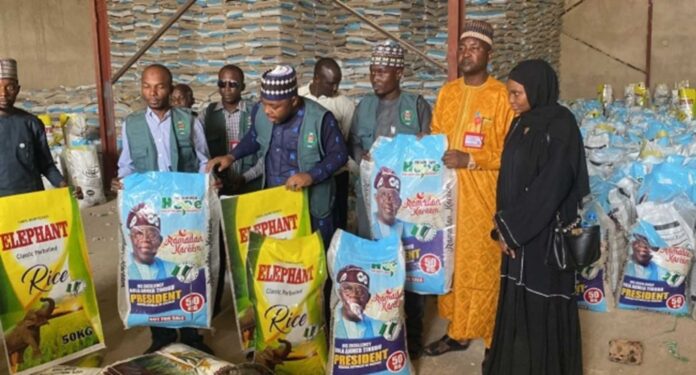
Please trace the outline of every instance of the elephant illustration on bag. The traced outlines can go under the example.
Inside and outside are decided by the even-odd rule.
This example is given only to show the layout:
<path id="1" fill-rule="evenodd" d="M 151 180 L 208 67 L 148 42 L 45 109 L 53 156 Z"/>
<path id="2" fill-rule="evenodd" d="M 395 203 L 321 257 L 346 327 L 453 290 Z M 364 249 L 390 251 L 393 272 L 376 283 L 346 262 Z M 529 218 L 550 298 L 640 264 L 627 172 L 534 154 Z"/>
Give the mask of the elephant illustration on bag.
<path id="1" fill-rule="evenodd" d="M 10 357 L 10 362 L 13 367 L 23 363 L 24 352 L 27 347 L 31 347 L 33 351 L 33 357 L 37 358 L 41 356 L 40 341 L 40 327 L 49 323 L 49 321 L 55 308 L 55 301 L 51 298 L 41 298 L 40 300 L 46 304 L 38 309 L 28 311 L 23 319 L 15 325 L 14 329 L 5 336 L 6 347 Z"/>

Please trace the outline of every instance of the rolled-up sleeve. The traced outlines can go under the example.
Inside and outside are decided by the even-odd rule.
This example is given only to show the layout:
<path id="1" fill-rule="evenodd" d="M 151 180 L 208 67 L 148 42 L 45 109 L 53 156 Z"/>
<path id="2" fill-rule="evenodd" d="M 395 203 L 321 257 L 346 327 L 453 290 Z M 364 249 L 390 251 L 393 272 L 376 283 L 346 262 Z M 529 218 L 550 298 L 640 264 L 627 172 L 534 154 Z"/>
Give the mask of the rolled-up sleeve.
<path id="1" fill-rule="evenodd" d="M 133 173 L 135 169 L 131 158 L 129 144 L 126 130 L 127 122 L 128 121 L 124 121 L 122 127 L 121 131 L 122 137 L 122 148 L 121 153 L 119 157 L 118 164 L 118 179 L 124 178 L 129 175 Z"/>
<path id="2" fill-rule="evenodd" d="M 204 132 L 203 127 L 199 119 L 194 119 L 193 136 L 193 141 L 195 149 L 196 155 L 199 161 L 199 173 L 205 173 L 206 165 L 208 161 L 210 156 Z"/>

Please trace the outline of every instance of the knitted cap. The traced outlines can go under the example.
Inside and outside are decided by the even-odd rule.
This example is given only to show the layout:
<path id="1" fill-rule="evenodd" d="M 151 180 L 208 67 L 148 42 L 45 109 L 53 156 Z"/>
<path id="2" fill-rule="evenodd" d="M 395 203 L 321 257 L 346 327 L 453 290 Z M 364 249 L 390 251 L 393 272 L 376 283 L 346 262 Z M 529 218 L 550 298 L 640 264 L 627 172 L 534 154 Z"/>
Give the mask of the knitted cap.
<path id="1" fill-rule="evenodd" d="M 340 284 L 345 282 L 357 284 L 363 286 L 369 290 L 369 282 L 370 284 L 369 276 L 362 268 L 352 265 L 348 265 L 339 271 L 337 277 L 337 282 Z"/>
<path id="2" fill-rule="evenodd" d="M 17 64 L 16 60 L 9 58 L 0 58 L 0 79 L 11 79 L 18 80 L 17 68 Z"/>
<path id="3" fill-rule="evenodd" d="M 296 74 L 295 70 L 291 67 L 287 65 L 279 65 L 272 69 L 267 71 L 262 75 L 261 90 L 261 97 L 268 100 L 281 100 L 291 98 L 298 95 L 298 88 Z"/>
<path id="4" fill-rule="evenodd" d="M 467 20 L 464 26 L 464 32 L 461 34 L 460 39 L 461 40 L 467 37 L 472 37 L 480 40 L 487 43 L 491 46 L 493 45 L 493 39 L 494 31 L 492 26 L 487 22 L 479 20 Z"/>
<path id="5" fill-rule="evenodd" d="M 390 40 L 386 41 L 376 45 L 373 50 L 370 63 L 373 65 L 378 65 L 390 67 L 402 68 L 404 65 L 404 50 L 400 45 Z"/>

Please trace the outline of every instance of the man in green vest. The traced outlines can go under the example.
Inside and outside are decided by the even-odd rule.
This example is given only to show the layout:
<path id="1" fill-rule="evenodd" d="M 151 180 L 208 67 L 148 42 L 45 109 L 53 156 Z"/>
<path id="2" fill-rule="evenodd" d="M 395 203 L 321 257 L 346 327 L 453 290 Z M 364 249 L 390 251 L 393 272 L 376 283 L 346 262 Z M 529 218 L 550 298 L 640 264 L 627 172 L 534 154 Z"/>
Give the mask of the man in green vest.
<path id="1" fill-rule="evenodd" d="M 171 94 L 170 101 L 172 107 L 178 107 L 191 109 L 195 103 L 195 100 L 193 91 L 189 85 L 180 83 L 173 86 L 173 89 Z"/>
<path id="2" fill-rule="evenodd" d="M 262 187 L 272 187 L 284 185 L 288 188 L 295 191 L 308 188 L 312 231 L 319 230 L 326 248 L 330 244 L 335 228 L 334 223 L 335 183 L 333 176 L 337 170 L 344 166 L 348 159 L 348 151 L 337 121 L 333 114 L 313 100 L 299 96 L 295 69 L 286 65 L 280 65 L 264 73 L 262 78 L 260 103 L 254 106 L 251 113 L 252 122 L 251 129 L 237 146 L 229 155 L 216 157 L 208 162 L 208 171 L 223 171 L 237 160 L 249 155 L 255 154 L 265 162 L 262 180 Z M 326 282 L 324 289 L 324 306 L 328 323 L 330 315 L 330 304 L 331 282 Z"/>
<path id="3" fill-rule="evenodd" d="M 299 96 L 295 71 L 291 66 L 281 65 L 264 73 L 261 86 L 261 101 L 251 111 L 251 129 L 230 154 L 211 159 L 208 165 L 208 171 L 224 171 L 236 161 L 253 154 L 264 160 L 264 170 L 262 176 L 262 187 L 273 187 L 283 185 L 292 190 L 309 189 L 310 209 L 312 229 L 320 231 L 325 245 L 329 244 L 334 231 L 333 212 L 335 190 L 333 174 L 346 163 L 348 156 L 347 149 L 337 122 L 333 114 L 317 103 L 309 99 Z"/>
<path id="4" fill-rule="evenodd" d="M 154 64 L 147 67 L 143 72 L 141 80 L 141 93 L 147 104 L 146 110 L 133 113 L 127 117 L 122 129 L 122 149 L 118 163 L 118 178 L 112 181 L 112 190 L 123 189 L 121 179 L 133 173 L 141 173 L 151 171 L 172 171 L 196 173 L 204 173 L 209 156 L 202 125 L 186 108 L 171 108 L 170 95 L 172 91 L 172 75 L 168 68 L 159 64 Z M 178 332 L 174 329 L 151 326 L 152 342 L 146 353 L 154 352 L 176 341 Z M 195 328 L 182 328 L 180 342 L 212 354 L 211 349 L 203 342 L 203 338 Z"/>
<path id="5" fill-rule="evenodd" d="M 243 70 L 237 66 L 229 64 L 222 67 L 219 72 L 217 84 L 221 101 L 209 104 L 206 109 L 199 117 L 204 126 L 207 144 L 212 158 L 229 154 L 233 150 L 248 131 L 251 125 L 250 115 L 251 105 L 242 99 L 242 93 L 245 88 Z M 228 195 L 250 192 L 261 188 L 261 175 L 263 171 L 263 162 L 253 154 L 235 162 L 231 168 L 221 174 L 222 182 L 221 194 Z"/>
<path id="6" fill-rule="evenodd" d="M 339 86 L 342 79 L 342 72 L 337 62 L 333 58 L 321 57 L 316 62 L 312 81 L 298 89 L 299 95 L 315 101 L 330 111 L 337 120 L 345 141 L 349 141 L 349 132 L 355 108 L 354 101 L 339 91 Z M 357 164 L 350 158 L 345 167 L 341 168 L 334 177 L 336 186 L 335 219 L 336 228 L 347 229 L 350 173 L 349 171 L 356 172 L 358 168 Z"/>
<path id="7" fill-rule="evenodd" d="M 392 137 L 398 134 L 423 134 L 430 133 L 430 125 L 432 114 L 431 107 L 422 96 L 400 90 L 400 81 L 403 75 L 404 63 L 404 51 L 400 45 L 390 41 L 375 45 L 371 58 L 370 79 L 375 94 L 366 95 L 359 103 L 354 114 L 350 132 L 352 156 L 356 162 L 369 158 L 369 150 L 378 136 Z M 422 354 L 422 320 L 425 300 L 423 296 L 406 291 L 406 304 L 405 302 L 408 348 L 411 359 L 418 359 Z M 358 235 L 367 238 L 372 238 L 369 222 L 361 189 L 357 188 Z"/>

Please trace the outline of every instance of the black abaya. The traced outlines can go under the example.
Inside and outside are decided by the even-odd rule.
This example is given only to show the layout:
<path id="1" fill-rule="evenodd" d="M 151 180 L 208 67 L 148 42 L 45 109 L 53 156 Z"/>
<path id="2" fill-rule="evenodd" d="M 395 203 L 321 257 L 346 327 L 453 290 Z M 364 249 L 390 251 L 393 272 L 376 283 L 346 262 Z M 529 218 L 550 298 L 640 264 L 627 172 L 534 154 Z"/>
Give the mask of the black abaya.
<path id="1" fill-rule="evenodd" d="M 516 257 L 503 256 L 501 271 L 501 284 L 493 343 L 484 365 L 484 375 L 582 375 L 581 339 L 575 291 L 575 276 L 573 272 L 559 271 L 546 265 L 545 258 L 548 237 L 558 212 L 563 222 L 569 222 L 576 217 L 579 202 L 589 191 L 582 139 L 574 117 L 567 109 L 557 104 L 557 80 L 549 65 L 538 61 L 525 62 L 522 71 L 511 72 L 510 78 L 524 85 L 532 110 L 516 118 L 507 137 L 502 157 L 497 190 L 497 213 L 495 217 L 499 232 L 506 244 L 516 252 Z M 540 71 L 543 79 L 538 78 Z"/>

